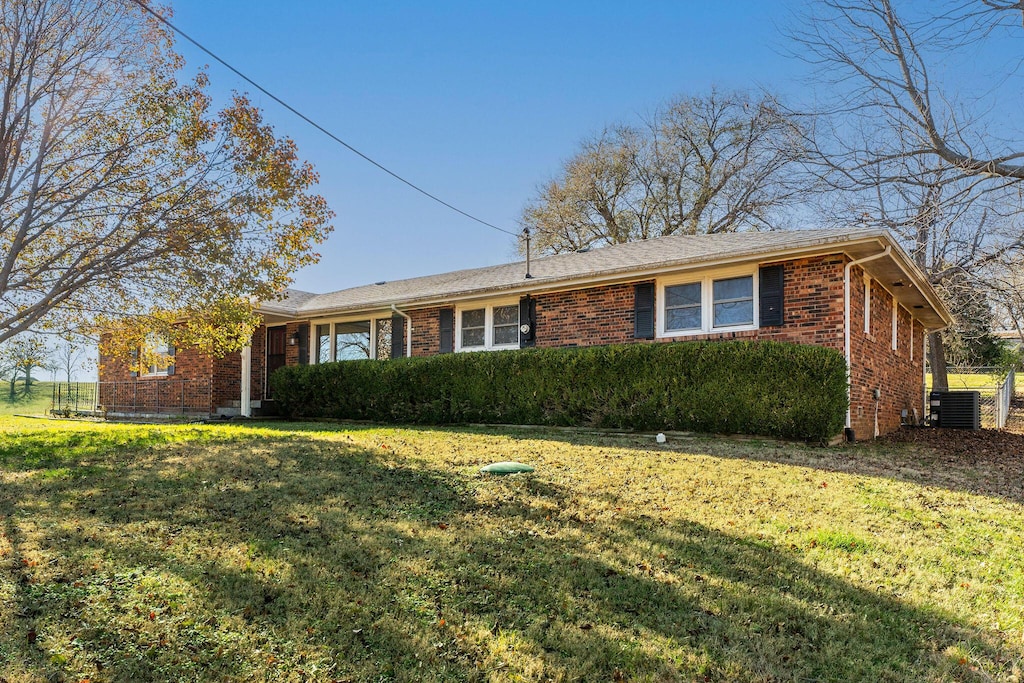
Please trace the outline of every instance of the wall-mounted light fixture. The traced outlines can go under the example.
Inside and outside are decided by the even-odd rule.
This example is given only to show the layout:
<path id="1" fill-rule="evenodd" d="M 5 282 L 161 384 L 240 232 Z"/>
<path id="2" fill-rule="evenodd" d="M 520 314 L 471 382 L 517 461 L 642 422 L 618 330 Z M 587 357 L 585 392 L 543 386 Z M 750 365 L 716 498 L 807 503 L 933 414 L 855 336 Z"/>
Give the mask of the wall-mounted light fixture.
<path id="1" fill-rule="evenodd" d="M 298 345 L 300 340 L 300 336 L 298 332 L 294 332 L 289 338 L 288 342 L 289 346 L 294 346 Z"/>

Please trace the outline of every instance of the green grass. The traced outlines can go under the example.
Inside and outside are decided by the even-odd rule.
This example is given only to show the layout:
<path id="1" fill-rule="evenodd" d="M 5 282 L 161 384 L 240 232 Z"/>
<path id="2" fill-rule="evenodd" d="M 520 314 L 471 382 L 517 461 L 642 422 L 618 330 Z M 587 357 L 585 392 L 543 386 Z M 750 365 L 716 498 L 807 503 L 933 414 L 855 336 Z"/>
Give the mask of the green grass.
<path id="1" fill-rule="evenodd" d="M 21 414 L 26 415 L 42 415 L 48 413 L 51 402 L 51 382 L 36 382 L 31 393 L 26 396 L 20 394 L 21 388 L 20 383 L 18 387 L 19 395 L 12 400 L 9 393 L 9 385 L 5 382 L 0 382 L 0 416 Z"/>
<path id="2" fill-rule="evenodd" d="M 964 390 L 982 390 L 982 393 L 994 394 L 997 383 L 1005 377 L 1005 374 L 957 374 L 951 373 L 947 375 L 949 389 L 953 391 Z M 932 377 L 930 373 L 926 375 L 926 388 L 930 391 L 933 385 Z"/>
<path id="3" fill-rule="evenodd" d="M 649 439 L 473 429 L 398 429 L 307 424 L 134 426 L 2 419 L 0 430 L 0 681 L 84 680 L 595 681 L 1017 681 L 1024 675 L 1024 509 L 1019 474 L 997 480 L 970 464 L 929 467 L 931 454 L 860 445 L 828 450 L 773 442 L 692 438 L 657 447 Z M 478 473 L 482 464 L 515 459 L 537 466 L 534 474 L 495 478 Z"/>

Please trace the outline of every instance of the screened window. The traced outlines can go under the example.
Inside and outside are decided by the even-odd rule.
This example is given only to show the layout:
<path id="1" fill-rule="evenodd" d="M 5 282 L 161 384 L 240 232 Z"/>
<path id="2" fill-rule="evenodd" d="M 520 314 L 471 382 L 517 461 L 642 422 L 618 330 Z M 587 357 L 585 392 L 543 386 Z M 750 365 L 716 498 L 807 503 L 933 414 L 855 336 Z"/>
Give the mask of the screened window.
<path id="1" fill-rule="evenodd" d="M 734 278 L 713 281 L 713 327 L 723 327 L 749 325 L 753 323 L 753 278 L 749 276 Z"/>
<path id="2" fill-rule="evenodd" d="M 715 333 L 719 331 L 753 329 L 758 323 L 756 306 L 759 297 L 758 270 L 751 269 L 728 272 L 737 274 L 731 277 L 725 277 L 711 273 L 703 276 L 691 274 L 682 275 L 674 281 L 670 279 L 658 286 L 655 301 L 657 309 L 655 318 L 656 334 L 665 337 Z M 684 277 L 689 281 L 678 281 Z"/>
<path id="3" fill-rule="evenodd" d="M 503 345 L 519 345 L 519 305 L 509 305 L 507 306 L 497 306 L 493 308 L 493 340 L 492 344 L 496 346 Z"/>
<path id="4" fill-rule="evenodd" d="M 665 287 L 665 327 L 667 331 L 698 330 L 702 327 L 701 285 L 699 282 Z"/>
<path id="5" fill-rule="evenodd" d="M 330 324 L 316 325 L 317 344 L 316 342 L 316 363 L 330 362 L 331 358 L 330 341 L 331 343 L 330 332 Z"/>
<path id="6" fill-rule="evenodd" d="M 340 323 L 335 323 L 335 360 L 354 360 L 371 358 L 370 320 Z"/>
<path id="7" fill-rule="evenodd" d="M 509 348 L 518 348 L 520 341 L 520 308 L 518 302 L 464 310 L 458 310 L 456 323 L 458 328 L 456 350 L 483 350 Z"/>
<path id="8" fill-rule="evenodd" d="M 486 345 L 485 333 L 486 331 L 486 309 L 482 308 L 462 312 L 461 317 L 461 346 L 465 348 L 480 348 Z"/>

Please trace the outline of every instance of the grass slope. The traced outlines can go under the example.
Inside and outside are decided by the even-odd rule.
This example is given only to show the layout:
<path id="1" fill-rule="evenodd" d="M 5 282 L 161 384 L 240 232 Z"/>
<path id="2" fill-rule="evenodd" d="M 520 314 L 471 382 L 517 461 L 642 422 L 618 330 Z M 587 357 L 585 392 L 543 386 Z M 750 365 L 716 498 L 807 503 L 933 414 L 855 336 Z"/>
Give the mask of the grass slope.
<path id="1" fill-rule="evenodd" d="M 34 382 L 32 393 L 27 396 L 20 394 L 11 400 L 9 393 L 9 385 L 5 382 L 0 382 L 0 416 L 20 414 L 25 415 L 42 415 L 48 413 L 51 403 L 51 382 Z M 19 383 L 18 387 L 19 393 L 21 388 Z"/>
<path id="2" fill-rule="evenodd" d="M 829 450 L 767 442 L 690 439 L 656 449 L 649 440 L 528 432 L 331 427 L 320 425 L 131 426 L 49 423 L 6 418 L 0 422 L 0 675 L 6 681 L 83 680 L 593 681 L 1019 680 L 1024 672 L 1024 518 L 1018 480 L 1001 482 L 967 464 L 945 468 L 939 479 L 909 451 L 853 447 Z M 478 473 L 481 465 L 512 458 L 538 466 L 535 474 L 492 478 Z"/>

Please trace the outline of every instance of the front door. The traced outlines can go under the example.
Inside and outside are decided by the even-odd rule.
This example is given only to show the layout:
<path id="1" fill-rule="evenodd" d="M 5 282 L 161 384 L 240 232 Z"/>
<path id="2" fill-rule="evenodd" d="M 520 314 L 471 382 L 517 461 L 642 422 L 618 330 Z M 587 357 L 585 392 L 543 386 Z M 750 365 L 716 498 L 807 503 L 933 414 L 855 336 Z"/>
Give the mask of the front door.
<path id="1" fill-rule="evenodd" d="M 268 399 L 272 398 L 269 377 L 278 369 L 285 365 L 286 351 L 286 327 L 282 326 L 278 327 L 272 327 L 267 329 L 267 376 L 268 380 L 266 390 L 266 395 Z"/>

